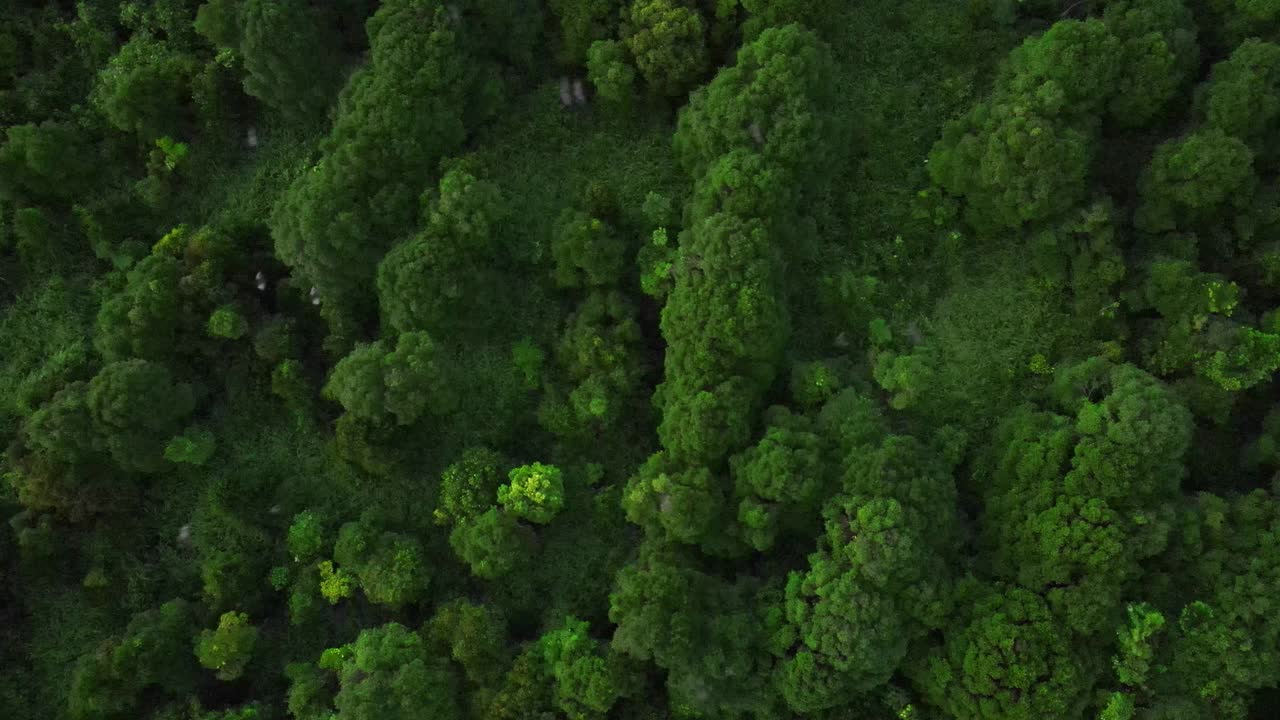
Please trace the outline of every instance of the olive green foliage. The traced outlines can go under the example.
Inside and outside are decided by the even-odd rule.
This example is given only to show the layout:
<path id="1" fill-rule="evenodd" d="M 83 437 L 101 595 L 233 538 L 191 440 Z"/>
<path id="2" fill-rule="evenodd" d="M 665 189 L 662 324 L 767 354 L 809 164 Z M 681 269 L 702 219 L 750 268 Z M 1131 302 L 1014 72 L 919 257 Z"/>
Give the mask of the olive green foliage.
<path id="1" fill-rule="evenodd" d="M 233 308 L 229 307 L 218 308 L 210 317 L 207 326 L 208 333 L 213 337 L 230 340 L 236 340 L 242 338 L 248 331 L 248 321 Z"/>
<path id="2" fill-rule="evenodd" d="M 1143 204 L 1136 219 L 1142 229 L 1153 231 L 1169 230 L 1179 226 L 1188 226 L 1220 212 L 1224 204 L 1238 202 L 1247 197 L 1255 181 L 1252 167 L 1253 155 L 1246 144 L 1239 139 L 1213 127 L 1179 140 L 1166 142 L 1157 150 L 1142 180 Z"/>
<path id="3" fill-rule="evenodd" d="M 104 301 L 98 314 L 95 346 L 107 360 L 138 358 L 156 361 L 215 352 L 216 340 L 235 340 L 248 333 L 249 322 L 245 312 L 252 304 L 239 307 L 232 303 L 237 294 L 223 280 L 239 267 L 231 255 L 232 239 L 208 227 L 193 231 L 182 225 L 168 233 L 124 275 L 123 286 Z"/>
<path id="4" fill-rule="evenodd" d="M 539 410 L 539 419 L 547 430 L 566 437 L 591 436 L 612 425 L 636 406 L 635 398 L 645 369 L 642 353 L 643 336 L 634 305 L 619 291 L 595 291 L 590 294 L 567 319 L 558 343 L 554 348 L 557 365 L 563 376 L 563 386 L 551 387 Z"/>
<path id="5" fill-rule="evenodd" d="M 734 480 L 734 495 L 740 499 L 736 519 L 742 525 L 746 541 L 758 551 L 767 551 L 777 542 L 779 534 L 794 530 L 806 530 L 805 521 L 815 510 L 829 483 L 825 466 L 825 444 L 805 417 L 793 415 L 784 408 L 778 408 L 775 417 L 771 418 L 769 426 L 757 444 L 732 457 L 730 463 Z"/>
<path id="6" fill-rule="evenodd" d="M 1101 109 L 1110 110 L 1107 119 L 1124 126 L 1143 126 L 1151 122 L 1180 89 L 1196 60 L 1193 24 L 1181 1 L 1150 4 L 1111 3 L 1102 19 L 1062 20 L 1012 51 L 1003 65 L 991 97 L 975 106 L 966 118 L 950 122 L 929 157 L 931 178 L 948 191 L 967 200 L 967 219 L 981 231 L 1015 229 L 1059 215 L 1083 200 L 1101 126 Z"/>
<path id="7" fill-rule="evenodd" d="M 200 466 L 208 462 L 216 450 L 216 438 L 210 431 L 201 429 L 192 428 L 175 437 L 166 446 L 164 452 L 165 458 L 171 462 L 178 463 L 184 463 Z"/>
<path id="8" fill-rule="evenodd" d="M 74 200 L 87 190 L 86 180 L 90 175 L 91 150 L 82 133 L 71 124 L 52 121 L 46 121 L 40 124 L 15 125 L 7 128 L 5 143 L 0 148 L 0 169 L 4 170 L 0 188 L 8 201 L 23 204 L 34 201 L 61 201 Z"/>
<path id="9" fill-rule="evenodd" d="M 559 286 L 570 288 L 615 285 L 621 272 L 626 247 L 617 234 L 604 220 L 591 217 L 579 211 L 566 210 L 558 224 L 552 246 L 552 252 L 556 262 L 556 281 Z"/>
<path id="10" fill-rule="evenodd" d="M 809 32 L 794 25 L 766 32 L 739 52 L 736 65 L 721 71 L 710 85 L 694 94 L 680 118 L 675 149 L 709 195 L 706 205 L 696 204 L 692 222 L 681 239 L 674 286 L 662 313 L 662 333 L 667 342 L 666 376 L 656 395 L 663 414 L 658 433 L 675 463 L 716 463 L 748 441 L 750 415 L 758 408 L 760 392 L 772 382 L 787 333 L 788 318 L 779 287 L 783 259 L 777 242 L 788 205 L 770 192 L 785 187 L 784 179 L 819 168 L 826 119 L 822 110 L 826 98 L 820 78 L 830 60 L 820 42 Z M 715 277 L 739 277 L 734 284 L 719 283 Z"/>
<path id="11" fill-rule="evenodd" d="M 1027 587 L 1041 589 L 1052 610 L 1067 626 L 1082 633 L 1105 626 L 1126 585 L 1136 577 L 1143 561 L 1165 549 L 1172 502 L 1184 469 L 1182 460 L 1190 441 L 1191 415 L 1172 393 L 1147 374 L 1131 366 L 1109 367 L 1103 362 L 1093 361 L 1060 371 L 1055 383 L 1065 410 L 1074 414 L 1074 421 L 1060 415 L 1028 413 L 1010 419 L 997 435 L 1010 448 L 998 461 L 989 512 L 996 514 L 994 543 L 998 568 Z"/>

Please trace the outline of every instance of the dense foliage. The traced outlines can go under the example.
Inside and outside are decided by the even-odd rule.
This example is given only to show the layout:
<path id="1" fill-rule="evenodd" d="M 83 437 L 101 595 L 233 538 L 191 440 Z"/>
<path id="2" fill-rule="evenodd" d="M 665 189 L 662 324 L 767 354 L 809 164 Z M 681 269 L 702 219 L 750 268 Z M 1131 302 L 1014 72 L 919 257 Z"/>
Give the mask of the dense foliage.
<path id="1" fill-rule="evenodd" d="M 1262 720 L 1280 709 L 1280 54 L 1280 4 L 1254 0 L 0 0 L 0 513 L 0 717 L 16 720 L 837 720 Z"/>

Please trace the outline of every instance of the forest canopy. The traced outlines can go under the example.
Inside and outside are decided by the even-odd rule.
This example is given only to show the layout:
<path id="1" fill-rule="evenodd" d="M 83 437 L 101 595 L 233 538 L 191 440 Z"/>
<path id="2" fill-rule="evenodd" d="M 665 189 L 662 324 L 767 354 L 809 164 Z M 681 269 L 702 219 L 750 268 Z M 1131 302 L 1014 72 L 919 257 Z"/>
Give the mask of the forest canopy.
<path id="1" fill-rule="evenodd" d="M 1280 713 L 1280 3 L 1247 0 L 0 0 L 0 517 L 0 718 L 30 720 L 1258 720 Z"/>

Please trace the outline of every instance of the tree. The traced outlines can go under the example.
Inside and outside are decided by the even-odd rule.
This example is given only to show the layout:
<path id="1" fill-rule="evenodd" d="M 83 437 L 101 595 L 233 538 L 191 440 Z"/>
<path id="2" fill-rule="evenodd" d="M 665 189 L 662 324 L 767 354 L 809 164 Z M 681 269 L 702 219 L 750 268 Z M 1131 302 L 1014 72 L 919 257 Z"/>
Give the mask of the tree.
<path id="1" fill-rule="evenodd" d="M 675 97 L 683 94 L 699 80 L 709 64 L 704 25 L 701 15 L 695 10 L 669 0 L 634 0 L 625 16 L 623 27 L 623 40 L 635 61 L 636 66 L 652 91 L 662 96 Z"/>
<path id="2" fill-rule="evenodd" d="M 6 129 L 6 141 L 0 148 L 0 194 L 12 202 L 22 205 L 50 200 L 62 202 L 75 200 L 89 193 L 88 179 L 92 177 L 92 150 L 83 132 L 70 124 L 48 120 L 38 124 L 14 125 Z"/>
<path id="3" fill-rule="evenodd" d="M 100 449 L 101 439 L 97 436 L 87 404 L 88 385 L 83 382 L 72 382 L 60 389 L 49 401 L 35 410 L 28 418 L 24 425 L 24 434 L 31 449 L 64 463 L 74 463 L 90 456 Z"/>
<path id="4" fill-rule="evenodd" d="M 167 368 L 144 360 L 126 360 L 112 363 L 104 367 L 88 384 L 87 404 L 95 427 L 116 463 L 126 470 L 147 473 L 159 472 L 165 467 L 164 448 L 179 428 L 181 421 L 193 411 L 195 405 L 190 386 L 184 383 L 176 383 Z"/>
<path id="5" fill-rule="evenodd" d="M 239 45 L 240 25 L 237 0 L 208 0 L 198 7 L 194 24 L 194 31 L 215 46 L 236 49 Z"/>
<path id="6" fill-rule="evenodd" d="M 1073 651 L 1069 638 L 1037 595 L 1021 588 L 995 585 L 977 599 L 964 625 L 948 635 L 944 646 L 929 658 L 923 687 L 936 705 L 959 720 L 1009 718 L 1065 717 L 1079 715 L 1088 699 L 1088 678 Z"/>
<path id="7" fill-rule="evenodd" d="M 624 4 L 623 0 L 550 0 L 549 5 L 551 11 L 559 21 L 560 29 L 558 61 L 567 65 L 582 65 L 593 42 L 612 37 Z"/>
<path id="8" fill-rule="evenodd" d="M 507 640 L 506 620 L 501 611 L 488 604 L 477 604 L 464 599 L 459 599 L 440 606 L 425 628 L 425 634 L 430 640 L 447 648 L 450 655 L 463 669 L 468 680 L 475 685 L 491 687 L 497 684 L 510 662 Z"/>
<path id="9" fill-rule="evenodd" d="M 1253 170 L 1253 153 L 1244 142 L 1216 128 L 1206 128 L 1181 139 L 1166 141 L 1156 151 L 1140 182 L 1140 190 L 1143 202 L 1135 217 L 1135 225 L 1149 233 L 1188 227 L 1194 223 L 1219 219 L 1222 212 L 1247 200 L 1253 190 L 1256 180 Z"/>
<path id="10" fill-rule="evenodd" d="M 1258 139 L 1271 127 L 1280 115 L 1280 46 L 1251 38 L 1235 49 L 1229 58 L 1214 65 L 1205 100 L 1205 115 L 1208 124 L 1243 140 L 1250 141 Z"/>
<path id="11" fill-rule="evenodd" d="M 192 609 L 185 600 L 172 600 L 154 609 L 135 614 L 130 620 L 122 635 L 106 640 L 95 650 L 80 657 L 75 666 L 68 695 L 70 716 L 76 720 L 112 720 L 137 715 L 145 691 L 153 691 L 172 697 L 183 697 L 194 689 L 197 669 L 192 661 L 191 647 Z"/>
<path id="12" fill-rule="evenodd" d="M 381 343 L 359 346 L 335 365 L 333 372 L 323 390 L 324 395 L 339 402 L 347 412 L 364 419 L 374 421 L 384 418 L 387 414 L 385 393 L 384 362 L 387 353 L 386 346 Z"/>
<path id="13" fill-rule="evenodd" d="M 758 443 L 730 459 L 738 507 L 738 521 L 742 526 L 745 540 L 757 550 L 766 551 L 772 547 L 780 534 L 795 529 L 808 529 L 806 518 L 816 511 L 818 502 L 827 485 L 823 440 L 813 432 L 804 418 L 792 415 L 783 408 L 772 408 L 767 430 Z"/>
<path id="14" fill-rule="evenodd" d="M 535 462 L 512 469 L 508 476 L 509 482 L 499 487 L 497 491 L 497 500 L 508 512 L 520 518 L 539 524 L 549 523 L 564 505 L 564 484 L 561 471 L 555 467 Z"/>
<path id="15" fill-rule="evenodd" d="M 427 412 L 436 416 L 448 414 L 457 407 L 459 400 L 455 392 L 451 389 L 435 343 L 430 336 L 422 332 L 409 332 L 399 336 L 395 348 L 385 356 L 383 373 L 386 407 L 400 424 L 410 424 Z"/>
<path id="16" fill-rule="evenodd" d="M 1114 92 L 1108 104 L 1109 117 L 1122 127 L 1138 127 L 1147 125 L 1163 111 L 1196 71 L 1200 54 L 1196 42 L 1196 25 L 1190 9 L 1180 0 L 1159 0 L 1155 2 L 1138 2 L 1126 1 L 1107 4 L 1103 16 L 1104 23 L 1121 42 L 1118 76 Z"/>
<path id="17" fill-rule="evenodd" d="M 356 320 L 372 310 L 372 283 L 377 265 L 394 240 L 403 236 L 415 219 L 422 176 L 430 176 L 445 155 L 457 149 L 466 137 L 465 121 L 473 112 L 483 113 L 476 103 L 491 77 L 489 66 L 468 54 L 469 41 L 437 0 L 396 0 L 383 3 L 367 24 L 371 52 L 369 64 L 352 75 L 341 96 L 331 133 L 323 145 L 324 155 L 312 169 L 297 176 L 277 203 L 270 222 L 277 256 L 314 284 L 324 300 L 322 307 L 336 338 L 344 344 L 352 342 Z"/>
<path id="18" fill-rule="evenodd" d="M 213 455 L 216 450 L 216 438 L 212 432 L 196 427 L 192 427 L 170 440 L 166 446 L 164 452 L 165 459 L 171 462 L 200 466 L 204 465 Z"/>
<path id="19" fill-rule="evenodd" d="M 1153 678 L 1157 697 L 1173 698 L 1184 697 L 1200 707 L 1202 715 L 1238 719 L 1247 718 L 1254 690 L 1268 685 L 1280 666 L 1280 656 L 1272 639 L 1280 636 L 1280 623 L 1276 623 L 1273 592 L 1280 580 L 1280 570 L 1274 550 L 1280 528 L 1280 504 L 1270 492 L 1257 490 L 1225 498 L 1203 493 L 1189 501 L 1185 519 L 1186 585 L 1180 588 L 1183 598 L 1194 598 L 1183 608 L 1158 661 L 1168 670 L 1163 677 Z"/>
<path id="20" fill-rule="evenodd" d="M 735 64 L 720 71 L 710 84 L 692 94 L 688 105 L 681 111 L 675 141 L 677 155 L 696 177 L 727 152 L 737 148 L 755 148 L 770 165 L 793 174 L 811 172 L 824 166 L 822 159 L 830 150 L 834 127 L 828 111 L 833 101 L 829 84 L 825 80 L 833 70 L 829 51 L 812 33 L 796 24 L 767 30 L 739 50 Z"/>
<path id="21" fill-rule="evenodd" d="M 490 695 L 477 696 L 484 714 L 497 720 L 518 720 L 524 718 L 536 718 L 543 720 L 554 717 L 553 682 L 539 646 L 531 643 L 516 658 L 497 691 Z"/>
<path id="22" fill-rule="evenodd" d="M 338 401 L 350 413 L 364 420 L 375 422 L 386 421 L 391 415 L 399 425 L 411 425 L 426 413 L 437 416 L 447 414 L 455 408 L 457 400 L 448 381 L 447 374 L 437 356 L 437 346 L 426 332 L 407 332 L 398 337 L 393 350 L 384 341 L 359 346 L 337 364 L 324 389 L 325 396 Z"/>
<path id="23" fill-rule="evenodd" d="M 1092 155 L 1092 141 L 1085 132 L 1040 114 L 1024 98 L 980 102 L 965 118 L 949 123 L 929 155 L 929 169 L 932 179 L 950 193 L 964 197 L 968 204 L 966 219 L 976 227 L 994 230 L 1019 228 L 1025 224 L 1048 219 L 1076 205 L 1084 195 L 1086 178 Z"/>
<path id="24" fill-rule="evenodd" d="M 201 665 L 209 670 L 215 670 L 220 680 L 229 681 L 235 680 L 241 676 L 250 660 L 260 631 L 250 623 L 247 614 L 240 612 L 231 611 L 222 614 L 216 630 L 205 630 L 201 632 L 196 644 L 195 653 Z"/>
<path id="25" fill-rule="evenodd" d="M 353 575 L 370 602 L 398 608 L 418 600 L 425 595 L 430 579 L 429 570 L 421 543 L 413 537 L 388 530 L 379 530 L 371 517 L 364 517 L 360 521 L 346 523 L 341 527 L 334 548 L 334 559 L 341 568 Z"/>
<path id="26" fill-rule="evenodd" d="M 692 559 L 664 541 L 649 539 L 642 542 L 637 559 L 620 570 L 610 597 L 609 620 L 617 625 L 611 643 L 612 649 L 639 661 L 650 661 L 667 671 L 667 691 L 670 705 L 688 712 L 715 716 L 779 710 L 768 680 L 774 663 L 765 648 L 765 629 L 774 622 L 767 612 L 761 612 L 754 603 L 756 586 L 750 580 L 735 586 L 697 569 Z"/>
<path id="27" fill-rule="evenodd" d="M 175 259 L 165 256 L 149 255 L 129 271 L 124 291 L 103 302 L 98 314 L 95 344 L 100 353 L 108 360 L 122 360 L 132 357 L 153 360 L 167 358 L 174 350 L 180 319 L 181 303 L 178 298 L 181 269 Z"/>
<path id="28" fill-rule="evenodd" d="M 190 78 L 196 73 L 195 58 L 180 51 L 172 44 L 161 41 L 144 32 L 133 36 L 99 73 L 92 98 L 95 106 L 117 130 L 136 133 L 144 145 L 164 136 L 181 136 L 184 113 L 189 97 Z"/>
<path id="29" fill-rule="evenodd" d="M 245 336 L 249 331 L 249 322 L 234 306 L 224 306 L 214 311 L 210 316 L 206 326 L 207 333 L 213 337 L 228 340 L 237 340 Z"/>
<path id="30" fill-rule="evenodd" d="M 305 510 L 295 515 L 286 533 L 286 546 L 295 562 L 306 562 L 322 554 L 325 543 L 325 529 L 321 518 L 316 512 Z"/>
<path id="31" fill-rule="evenodd" d="M 915 439 L 890 437 L 875 451 L 864 456 L 850 455 L 843 493 L 828 500 L 823 510 L 826 532 L 818 552 L 810 556 L 810 570 L 792 573 L 787 583 L 785 609 L 788 627 L 777 641 L 790 651 L 780 666 L 776 681 L 790 708 L 804 713 L 838 706 L 886 682 L 905 658 L 910 641 L 944 625 L 950 612 L 948 558 L 958 533 L 954 507 L 955 491 L 947 468 Z"/>
<path id="32" fill-rule="evenodd" d="M 539 410 L 539 420 L 545 428 L 563 437 L 595 437 L 604 428 L 611 427 L 626 411 L 638 392 L 644 370 L 642 358 L 642 335 L 634 307 L 620 291 L 590 293 L 567 320 L 555 349 L 555 357 L 565 383 L 553 382 Z"/>
<path id="33" fill-rule="evenodd" d="M 514 516 L 496 507 L 492 507 L 487 511 L 455 526 L 449 536 L 449 542 L 458 557 L 468 565 L 475 576 L 489 580 L 495 580 L 511 572 L 523 558 L 527 536 Z"/>
<path id="34" fill-rule="evenodd" d="M 587 64 L 588 78 L 596 89 L 598 96 L 605 101 L 620 107 L 628 107 L 633 99 L 636 71 L 623 43 L 612 40 L 599 40 L 591 44 L 587 56 Z"/>
<path id="35" fill-rule="evenodd" d="M 247 93 L 298 119 L 310 119 L 321 115 L 333 99 L 341 78 L 339 56 L 341 38 L 321 14 L 304 0 L 248 0 L 239 7 L 239 49 L 245 68 L 244 88 Z"/>
<path id="36" fill-rule="evenodd" d="M 620 656 L 610 652 L 601 642 L 589 636 L 589 623 L 568 616 L 560 627 L 541 636 L 537 644 L 555 682 L 554 696 L 557 706 L 571 719 L 602 718 L 611 710 L 621 697 L 628 694 L 638 678 L 631 677 Z"/>
<path id="37" fill-rule="evenodd" d="M 577 210 L 567 209 L 561 214 L 554 231 L 551 249 L 555 264 L 555 279 L 558 286 L 568 288 L 591 287 L 609 287 L 617 285 L 622 269 L 626 245 L 618 236 L 617 231 L 604 221 Z"/>
<path id="38" fill-rule="evenodd" d="M 717 478 L 705 467 L 686 468 L 671 461 L 666 453 L 660 451 L 650 457 L 627 484 L 622 501 L 628 520 L 639 525 L 656 534 L 684 543 L 697 543 L 716 528 L 714 523 L 726 504 L 723 491 Z"/>
<path id="39" fill-rule="evenodd" d="M 1007 94 L 1011 98 L 1025 99 L 1043 116 L 1074 115 L 1085 116 L 1103 106 L 1115 90 L 1120 67 L 1121 45 L 1105 23 L 1095 18 L 1083 21 L 1065 20 L 1054 23 L 1043 34 L 1025 41 L 1011 52 L 1001 68 L 1001 77 L 997 82 L 998 92 Z"/>
<path id="40" fill-rule="evenodd" d="M 217 346 L 208 340 L 213 331 L 235 334 L 246 330 L 244 314 L 251 307 L 237 299 L 227 277 L 239 271 L 233 240 L 208 226 L 193 230 L 185 226 L 177 226 L 153 246 L 151 252 L 136 263 L 125 276 L 123 286 L 108 296 L 99 309 L 95 345 L 107 360 L 119 360 L 134 357 L 155 361 L 217 353 Z"/>
<path id="41" fill-rule="evenodd" d="M 1132 365 L 1113 366 L 1098 359 L 1061 370 L 1054 386 L 1063 408 L 1075 418 L 1026 409 L 1011 416 L 996 433 L 991 486 L 986 504 L 988 536 L 996 572 L 1042 594 L 1047 605 L 1064 626 L 1083 634 L 1094 633 L 1108 625 L 1120 604 L 1122 593 L 1140 574 L 1142 561 L 1166 549 L 1174 500 L 1185 471 L 1182 458 L 1191 443 L 1191 414 L 1169 388 Z"/>
<path id="42" fill-rule="evenodd" d="M 410 720 L 426 713 L 441 720 L 456 720 L 463 717 L 456 698 L 456 679 L 443 660 L 432 657 L 422 637 L 396 622 L 362 631 L 353 644 L 324 651 L 319 667 L 337 675 L 339 688 L 333 699 L 336 720 L 364 720 L 374 718 L 389 720 Z M 314 681 L 309 673 L 294 670 L 294 694 L 302 708 L 312 704 L 306 697 L 311 695 Z M 308 690 L 305 696 L 298 692 L 304 688 Z"/>
<path id="43" fill-rule="evenodd" d="M 677 461 L 714 462 L 746 442 L 750 430 L 749 423 L 762 390 L 772 382 L 788 328 L 788 318 L 780 295 L 776 249 L 761 222 L 721 213 L 700 222 L 682 244 L 680 262 L 683 266 L 662 314 L 662 332 L 667 341 L 666 376 L 655 397 L 663 415 L 658 433 L 665 447 Z M 723 277 L 739 278 L 733 285 L 717 280 Z"/>
<path id="44" fill-rule="evenodd" d="M 486 447 L 477 446 L 465 449 L 459 459 L 447 467 L 441 477 L 439 506 L 433 513 L 438 524 L 455 525 L 472 519 L 482 514 L 496 503 L 497 489 L 502 484 L 504 459 L 500 454 Z"/>
<path id="45" fill-rule="evenodd" d="M 418 330 L 458 333 L 485 328 L 485 318 L 495 310 L 495 286 L 499 284 L 492 269 L 497 234 L 505 217 L 502 195 L 494 184 L 480 179 L 463 168 L 448 172 L 441 181 L 438 194 L 427 198 L 424 230 L 391 250 L 378 267 L 377 286 L 383 317 L 393 327 L 403 332 Z"/>
<path id="46" fill-rule="evenodd" d="M 749 38 L 771 27 L 781 26 L 793 23 L 799 23 L 812 28 L 820 29 L 834 18 L 838 4 L 828 0 L 737 0 L 749 14 L 749 18 L 744 24 L 744 35 Z"/>

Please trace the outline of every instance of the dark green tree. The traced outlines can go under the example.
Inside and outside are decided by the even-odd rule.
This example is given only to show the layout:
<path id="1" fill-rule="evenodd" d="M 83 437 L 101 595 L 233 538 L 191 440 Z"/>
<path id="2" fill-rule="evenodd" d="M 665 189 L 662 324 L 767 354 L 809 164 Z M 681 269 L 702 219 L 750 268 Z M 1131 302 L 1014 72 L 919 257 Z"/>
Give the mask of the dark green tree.
<path id="1" fill-rule="evenodd" d="M 366 517 L 357 522 L 348 522 L 341 527 L 334 548 L 334 559 L 341 569 L 354 576 L 365 595 L 371 602 L 397 608 L 421 599 L 426 593 L 430 579 L 430 572 L 421 543 L 411 536 L 379 528 L 372 519 Z"/>
<path id="2" fill-rule="evenodd" d="M 489 687 L 497 685 L 510 663 L 506 621 L 501 611 L 488 604 L 477 604 L 460 598 L 440 606 L 425 628 L 426 637 L 445 648 L 454 661 L 461 665 L 468 680 L 475 685 Z"/>
<path id="3" fill-rule="evenodd" d="M 195 405 L 190 385 L 176 382 L 165 367 L 143 360 L 127 360 L 109 364 L 89 382 L 87 403 L 94 426 L 117 465 L 127 470 L 148 473 L 159 472 L 165 468 L 164 448 L 180 428 L 181 421 L 193 411 Z"/>
<path id="4" fill-rule="evenodd" d="M 922 683 L 928 696 L 941 709 L 959 720 L 1064 717 L 1080 715 L 1088 700 L 1089 678 L 1068 637 L 1039 596 L 1021 588 L 996 585 L 977 598 L 961 627 L 948 633 L 946 644 L 929 658 Z"/>
<path id="5" fill-rule="evenodd" d="M 132 37 L 99 73 L 92 99 L 95 106 L 116 129 L 136 134 L 145 145 L 163 136 L 181 136 L 190 94 L 190 80 L 196 70 L 196 59 L 170 44 L 144 33 Z"/>
<path id="6" fill-rule="evenodd" d="M 341 38 L 320 11 L 304 0 L 247 0 L 240 5 L 238 21 L 239 48 L 245 71 L 244 88 L 247 93 L 292 116 L 305 120 L 320 117 L 335 97 L 341 79 L 340 64 Z"/>
<path id="7" fill-rule="evenodd" d="M 495 580 L 513 571 L 525 558 L 529 540 L 529 533 L 526 528 L 522 528 L 515 517 L 495 506 L 475 517 L 455 525 L 449 537 L 450 545 L 458 556 L 470 567 L 473 574 L 486 580 Z"/>
<path id="8" fill-rule="evenodd" d="M 502 455 L 486 447 L 472 447 L 464 451 L 459 459 L 447 467 L 440 478 L 440 493 L 439 506 L 434 512 L 435 519 L 439 524 L 455 525 L 472 519 L 484 513 L 497 502 L 497 490 L 504 480 L 503 469 L 504 461 Z"/>

